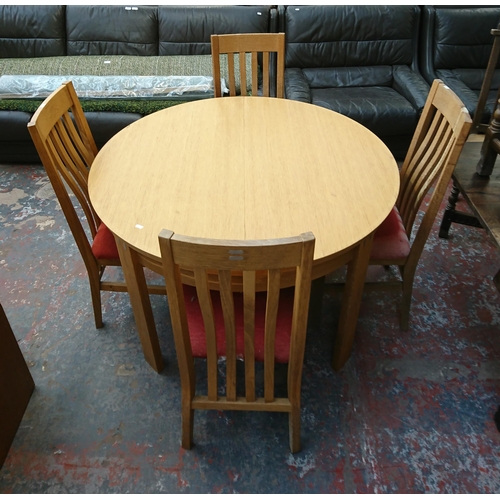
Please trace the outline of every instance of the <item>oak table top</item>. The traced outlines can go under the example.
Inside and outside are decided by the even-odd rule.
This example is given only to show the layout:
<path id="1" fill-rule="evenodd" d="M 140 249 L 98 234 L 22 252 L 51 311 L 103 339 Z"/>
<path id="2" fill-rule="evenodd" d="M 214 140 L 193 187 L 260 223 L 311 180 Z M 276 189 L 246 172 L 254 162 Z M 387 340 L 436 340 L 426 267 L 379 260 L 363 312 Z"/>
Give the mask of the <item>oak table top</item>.
<path id="1" fill-rule="evenodd" d="M 284 99 L 257 97 L 233 97 L 194 101 L 157 112 L 141 119 L 122 130 L 101 149 L 93 163 L 88 182 L 91 201 L 98 215 L 115 236 L 145 358 L 157 372 L 164 366 L 142 265 L 162 273 L 158 235 L 163 228 L 188 236 L 218 239 L 271 239 L 294 236 L 311 230 L 316 239 L 312 276 L 315 281 L 310 305 L 321 304 L 322 287 L 320 278 L 347 263 L 348 268 L 334 348 L 333 367 L 339 370 L 349 357 L 353 343 L 373 234 L 394 206 L 399 191 L 399 174 L 396 162 L 387 147 L 369 130 L 347 117 L 318 106 Z M 280 280 L 283 287 L 292 285 L 292 272 Z M 310 309 L 310 318 L 319 317 L 319 309 Z M 189 284 L 189 270 L 184 270 L 183 280 Z M 234 286 L 238 290 L 238 276 L 234 276 Z"/>
<path id="2" fill-rule="evenodd" d="M 156 258 L 160 257 L 158 235 L 163 228 L 185 235 L 221 239 L 262 239 L 294 236 L 310 230 L 316 236 L 315 262 L 353 245 L 372 231 L 385 219 L 395 202 L 399 187 L 398 169 L 392 154 L 378 138 L 364 127 L 348 118 L 321 107 L 283 99 L 252 97 L 237 97 L 196 101 L 154 113 L 126 127 L 103 147 L 94 162 L 89 177 L 90 196 L 95 210 L 112 232 L 137 249 Z"/>

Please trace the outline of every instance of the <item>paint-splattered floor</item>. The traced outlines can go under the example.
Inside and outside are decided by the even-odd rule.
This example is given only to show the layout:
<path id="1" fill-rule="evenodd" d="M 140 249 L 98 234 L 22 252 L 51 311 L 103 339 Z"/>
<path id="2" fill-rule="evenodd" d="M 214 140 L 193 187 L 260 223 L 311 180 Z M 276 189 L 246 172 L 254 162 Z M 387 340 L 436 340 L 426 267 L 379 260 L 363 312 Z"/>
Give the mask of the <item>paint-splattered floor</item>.
<path id="1" fill-rule="evenodd" d="M 500 400 L 500 296 L 491 279 L 500 267 L 500 254 L 482 230 L 453 225 L 449 241 L 438 239 L 436 225 L 417 272 L 410 331 L 400 332 L 397 320 L 398 292 L 364 294 L 353 355 L 338 374 L 329 367 L 340 299 L 325 295 L 321 327 L 309 332 L 303 382 L 302 451 L 294 456 L 289 453 L 286 414 L 198 412 L 195 421 L 195 447 L 189 452 L 180 449 L 180 388 L 165 296 L 151 297 L 167 368 L 158 376 L 144 361 L 127 294 L 110 294 L 103 296 L 105 328 L 95 329 L 85 268 L 41 166 L 0 166 L 0 298 L 37 386 L 0 475 L 0 493 L 136 493 L 140 492 L 233 493 L 386 493 L 500 493 L 500 436 L 492 419 Z"/>

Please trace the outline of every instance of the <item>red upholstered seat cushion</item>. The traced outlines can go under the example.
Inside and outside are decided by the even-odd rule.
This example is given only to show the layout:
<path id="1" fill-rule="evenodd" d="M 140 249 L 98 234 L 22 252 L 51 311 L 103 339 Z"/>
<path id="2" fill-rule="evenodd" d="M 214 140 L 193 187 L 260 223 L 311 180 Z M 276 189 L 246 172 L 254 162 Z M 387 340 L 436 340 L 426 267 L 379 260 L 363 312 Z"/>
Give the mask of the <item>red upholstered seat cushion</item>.
<path id="1" fill-rule="evenodd" d="M 288 362 L 289 356 L 293 305 L 294 287 L 281 290 L 276 329 L 275 352 L 275 361 L 280 362 Z M 193 357 L 206 358 L 206 342 L 205 331 L 201 312 L 195 288 L 191 286 L 183 285 L 186 305 L 186 311 L 192 347 Z M 255 329 L 255 359 L 262 362 L 264 358 L 264 328 L 266 297 L 266 292 L 258 292 L 256 296 Z M 225 356 L 225 333 L 223 316 L 219 292 L 211 291 L 217 334 L 217 346 L 218 356 Z M 237 356 L 240 360 L 244 358 L 243 321 L 243 293 L 234 293 L 235 314 L 236 322 L 236 339 Z"/>
<path id="2" fill-rule="evenodd" d="M 389 260 L 406 258 L 409 254 L 410 250 L 410 244 L 399 212 L 395 206 L 386 219 L 382 223 L 376 231 L 374 235 L 373 243 L 370 258 L 370 260 Z"/>
<path id="3" fill-rule="evenodd" d="M 104 223 L 101 223 L 98 229 L 95 237 L 92 244 L 92 251 L 94 255 L 97 259 L 102 259 L 113 260 L 111 259 L 119 260 L 119 256 L 114 237 L 111 231 L 106 227 Z"/>

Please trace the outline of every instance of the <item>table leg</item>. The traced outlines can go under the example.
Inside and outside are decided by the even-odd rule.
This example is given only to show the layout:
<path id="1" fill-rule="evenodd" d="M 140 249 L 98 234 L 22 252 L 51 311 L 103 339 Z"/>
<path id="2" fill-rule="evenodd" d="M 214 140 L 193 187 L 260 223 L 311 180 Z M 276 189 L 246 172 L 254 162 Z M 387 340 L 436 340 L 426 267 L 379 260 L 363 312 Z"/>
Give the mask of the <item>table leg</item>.
<path id="1" fill-rule="evenodd" d="M 308 327 L 315 329 L 320 327 L 321 323 L 322 309 L 322 303 L 325 285 L 325 275 L 312 281 L 311 286 L 310 301 L 309 306 Z"/>
<path id="2" fill-rule="evenodd" d="M 138 331 L 144 354 L 146 360 L 158 374 L 164 369 L 164 364 L 162 356 L 155 324 L 144 272 L 142 265 L 138 261 L 137 254 L 122 240 L 115 236 L 117 246 L 124 275 Z"/>
<path id="3" fill-rule="evenodd" d="M 341 308 L 338 327 L 335 339 L 334 351 L 332 364 L 334 370 L 340 370 L 348 359 L 350 355 L 354 339 L 358 316 L 371 249 L 373 237 L 373 233 L 362 240 L 354 252 L 353 259 L 349 262 L 348 267 L 345 287 L 342 295 Z"/>

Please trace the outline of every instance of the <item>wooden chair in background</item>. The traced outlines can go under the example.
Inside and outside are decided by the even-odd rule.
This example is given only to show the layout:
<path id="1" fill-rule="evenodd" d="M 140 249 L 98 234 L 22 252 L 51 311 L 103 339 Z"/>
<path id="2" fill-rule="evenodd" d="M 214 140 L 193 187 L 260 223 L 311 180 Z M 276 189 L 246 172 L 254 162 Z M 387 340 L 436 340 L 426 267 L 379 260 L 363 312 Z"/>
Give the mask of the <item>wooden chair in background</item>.
<path id="1" fill-rule="evenodd" d="M 28 129 L 62 209 L 85 264 L 89 278 L 96 328 L 103 327 L 100 292 L 105 291 L 126 292 L 127 288 L 124 282 L 103 281 L 102 277 L 106 266 L 121 266 L 113 234 L 109 230 L 101 221 L 93 209 L 89 197 L 87 184 L 89 172 L 97 152 L 96 145 L 72 83 L 66 82 L 45 99 L 28 124 Z M 70 189 L 81 207 L 90 231 L 90 240 L 85 231 L 66 186 Z M 162 286 L 149 286 L 149 293 L 164 294 L 166 289 Z"/>
<path id="2" fill-rule="evenodd" d="M 254 34 L 239 34 L 211 35 L 211 46 L 215 97 L 222 97 L 220 59 L 220 54 L 227 54 L 228 60 L 229 86 L 230 96 L 237 96 L 235 76 L 234 54 L 239 54 L 240 82 L 241 95 L 247 95 L 246 60 L 246 53 L 252 53 L 251 71 L 252 75 L 252 85 L 251 92 L 253 96 L 257 96 L 259 87 L 259 75 L 258 54 L 262 52 L 262 95 L 269 98 L 275 86 L 275 96 L 282 99 L 284 95 L 284 71 L 285 33 L 256 33 Z M 271 52 L 277 54 L 276 71 L 274 75 L 274 64 L 270 57 Z"/>
<path id="3" fill-rule="evenodd" d="M 310 232 L 293 238 L 259 241 L 226 241 L 184 237 L 163 229 L 159 238 L 168 299 L 181 380 L 182 402 L 182 447 L 188 449 L 192 446 L 194 409 L 273 411 L 289 413 L 290 448 L 292 452 L 300 451 L 300 393 L 315 238 Z M 196 395 L 195 357 L 207 358 L 208 395 Z M 288 363 L 287 397 L 275 397 L 275 362 Z M 245 397 L 237 395 L 236 359 L 245 359 Z M 280 290 L 280 269 L 296 268 L 295 287 Z M 226 357 L 226 379 L 225 396 L 218 395 L 218 358 Z M 263 396 L 257 396 L 255 361 L 264 361 L 264 385 Z M 181 284 L 180 269 L 193 269 L 196 288 Z M 256 272 L 267 272 L 267 292 L 256 292 Z M 231 271 L 242 276 L 242 292 L 234 292 Z M 209 283 L 214 276 L 218 272 L 218 291 L 209 290 Z"/>
<path id="4" fill-rule="evenodd" d="M 456 94 L 440 80 L 435 80 L 432 86 L 400 173 L 401 180 L 400 189 L 396 205 L 387 218 L 375 232 L 369 265 L 399 266 L 402 282 L 395 283 L 402 288 L 402 301 L 400 326 L 403 331 L 408 329 L 409 318 L 414 277 L 418 263 L 455 166 L 467 138 L 472 121 L 466 108 Z M 410 242 L 414 223 L 420 210 L 425 211 L 411 243 Z M 382 287 L 395 284 L 393 282 L 366 283 L 365 290 L 373 286 Z M 424 199 L 432 186 L 434 187 L 427 206 L 423 206 Z"/>

